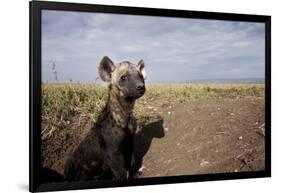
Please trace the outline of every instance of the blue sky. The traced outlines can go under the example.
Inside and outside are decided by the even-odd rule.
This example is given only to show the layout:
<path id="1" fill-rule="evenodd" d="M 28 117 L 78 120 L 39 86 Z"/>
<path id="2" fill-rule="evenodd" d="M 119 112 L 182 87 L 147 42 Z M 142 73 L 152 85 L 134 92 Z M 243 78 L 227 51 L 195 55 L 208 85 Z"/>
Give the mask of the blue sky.
<path id="1" fill-rule="evenodd" d="M 103 56 L 107 55 L 116 63 L 126 60 L 136 63 L 141 59 L 145 61 L 148 77 L 146 82 L 183 82 L 200 79 L 229 79 L 264 78 L 265 48 L 265 27 L 263 23 L 240 22 L 194 19 L 141 16 L 110 14 L 78 12 L 44 10 L 42 14 L 42 80 L 50 82 L 56 81 L 52 72 L 52 62 L 56 63 L 59 82 L 67 82 L 71 79 L 75 82 L 94 82 L 98 76 L 97 67 Z"/>

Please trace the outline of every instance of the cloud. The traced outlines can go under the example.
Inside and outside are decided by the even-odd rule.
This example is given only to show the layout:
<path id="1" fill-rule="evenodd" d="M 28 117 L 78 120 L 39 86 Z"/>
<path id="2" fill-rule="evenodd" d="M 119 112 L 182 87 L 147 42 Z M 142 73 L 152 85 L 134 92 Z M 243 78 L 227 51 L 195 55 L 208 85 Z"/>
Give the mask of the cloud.
<path id="1" fill-rule="evenodd" d="M 63 82 L 71 80 L 82 82 L 94 82 L 98 75 L 97 71 L 97 67 L 102 57 L 106 55 L 110 57 L 115 63 L 128 60 L 136 64 L 141 58 L 145 61 L 148 73 L 148 82 L 183 82 L 196 79 L 257 78 L 264 78 L 265 31 L 264 24 L 260 23 L 224 21 L 212 20 L 177 18 L 109 14 L 44 10 L 42 17 L 42 73 L 43 81 L 54 82 L 54 77 L 51 70 L 52 62 L 56 63 L 58 72 L 59 80 Z"/>

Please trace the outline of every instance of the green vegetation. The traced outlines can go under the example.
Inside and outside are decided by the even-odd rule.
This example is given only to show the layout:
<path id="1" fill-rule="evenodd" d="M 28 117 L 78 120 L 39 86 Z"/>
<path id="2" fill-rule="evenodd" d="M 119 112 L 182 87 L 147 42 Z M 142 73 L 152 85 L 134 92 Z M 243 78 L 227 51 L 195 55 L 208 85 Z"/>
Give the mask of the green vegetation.
<path id="1" fill-rule="evenodd" d="M 52 117 L 57 120 L 61 120 L 69 116 L 73 116 L 82 112 L 89 112 L 95 114 L 97 114 L 105 103 L 107 96 L 107 91 L 106 87 L 87 84 L 42 84 L 42 116 L 43 120 L 47 119 Z"/>
<path id="2" fill-rule="evenodd" d="M 146 115 L 137 114 L 136 117 L 138 126 L 142 127 L 143 126 L 148 122 L 150 121 L 151 117 L 150 117 Z"/>
<path id="3" fill-rule="evenodd" d="M 65 126 L 68 119 L 72 117 L 80 119 L 81 116 L 86 114 L 96 120 L 98 114 L 107 101 L 107 86 L 90 84 L 42 84 L 42 114 L 43 128 L 42 133 L 51 128 L 50 124 L 58 127 Z M 245 97 L 264 97 L 264 84 L 232 84 L 234 85 L 226 84 L 152 84 L 147 86 L 147 91 L 143 97 L 137 101 L 138 107 L 160 101 L 162 107 L 168 106 L 169 103 L 182 102 L 193 100 L 210 99 L 223 99 L 227 98 L 232 99 L 237 99 Z M 144 125 L 149 119 L 149 117 L 136 113 L 137 120 L 139 124 Z"/>
<path id="4" fill-rule="evenodd" d="M 185 101 L 201 99 L 217 99 L 226 98 L 235 99 L 252 96 L 253 97 L 264 97 L 264 84 L 154 84 L 147 86 L 147 91 L 144 98 L 141 99 L 145 100 L 147 98 L 163 97 L 164 98 L 171 99 L 179 101 Z"/>

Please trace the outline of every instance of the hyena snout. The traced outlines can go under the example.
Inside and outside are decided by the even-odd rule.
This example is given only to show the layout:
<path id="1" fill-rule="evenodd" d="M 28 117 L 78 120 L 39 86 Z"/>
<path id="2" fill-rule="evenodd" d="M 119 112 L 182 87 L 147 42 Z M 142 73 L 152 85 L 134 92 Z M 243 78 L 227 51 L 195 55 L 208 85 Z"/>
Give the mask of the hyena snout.
<path id="1" fill-rule="evenodd" d="M 129 83 L 121 87 L 122 92 L 124 97 L 127 98 L 132 98 L 136 99 L 144 95 L 145 91 L 146 91 L 145 86 L 145 85 L 144 81 L 140 80 L 135 81 L 133 80 L 127 82 Z"/>
<path id="2" fill-rule="evenodd" d="M 136 89 L 140 91 L 145 91 L 145 86 L 143 82 L 139 82 L 138 84 L 137 82 Z"/>

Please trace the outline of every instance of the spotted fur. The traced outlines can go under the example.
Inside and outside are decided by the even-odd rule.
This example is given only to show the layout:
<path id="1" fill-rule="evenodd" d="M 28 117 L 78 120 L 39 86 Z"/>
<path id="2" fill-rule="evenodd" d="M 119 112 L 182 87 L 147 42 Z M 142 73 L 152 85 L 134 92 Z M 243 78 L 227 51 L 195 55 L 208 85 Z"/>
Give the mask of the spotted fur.
<path id="1" fill-rule="evenodd" d="M 90 131 L 86 137 L 74 151 L 65 164 L 65 168 L 64 172 L 66 180 L 73 181 L 103 179 L 127 179 L 128 177 L 132 177 L 135 171 L 134 165 L 133 146 L 133 141 L 137 126 L 135 118 L 133 116 L 133 110 L 136 99 L 142 96 L 145 92 L 145 85 L 144 81 L 145 75 L 144 63 L 142 59 L 137 65 L 125 61 L 115 65 L 106 55 L 102 60 L 99 66 L 99 74 L 101 79 L 109 83 L 109 95 L 107 103 L 105 107 L 102 111 L 95 125 Z"/>

